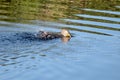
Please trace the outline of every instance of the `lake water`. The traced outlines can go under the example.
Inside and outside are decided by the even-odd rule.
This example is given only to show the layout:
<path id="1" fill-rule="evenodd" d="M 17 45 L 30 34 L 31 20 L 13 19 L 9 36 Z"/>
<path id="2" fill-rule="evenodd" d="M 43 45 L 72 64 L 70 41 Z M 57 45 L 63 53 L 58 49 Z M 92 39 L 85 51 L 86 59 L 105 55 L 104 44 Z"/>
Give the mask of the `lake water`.
<path id="1" fill-rule="evenodd" d="M 0 0 L 0 80 L 120 80 L 120 0 Z M 63 28 L 68 29 L 73 36 L 69 41 L 63 39 L 43 40 L 38 40 L 34 38 L 29 38 L 27 34 L 36 34 L 40 30 L 50 31 L 55 32 L 59 32 Z"/>

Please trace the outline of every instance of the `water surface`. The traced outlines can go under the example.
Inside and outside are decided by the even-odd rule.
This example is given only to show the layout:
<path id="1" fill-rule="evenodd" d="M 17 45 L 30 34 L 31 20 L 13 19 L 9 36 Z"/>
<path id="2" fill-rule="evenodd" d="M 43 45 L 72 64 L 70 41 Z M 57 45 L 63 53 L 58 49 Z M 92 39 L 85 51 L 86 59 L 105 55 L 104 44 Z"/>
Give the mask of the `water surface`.
<path id="1" fill-rule="evenodd" d="M 0 3 L 0 80 L 57 80 L 55 79 L 62 80 L 120 80 L 120 62 L 119 64 L 120 58 L 120 0 L 108 0 L 110 1 L 104 0 L 58 0 L 60 1 L 52 0 L 1 0 Z M 63 28 L 68 29 L 73 36 L 68 42 L 64 39 L 42 40 L 37 39 L 33 36 L 40 30 L 51 31 L 55 32 L 59 32 Z"/>

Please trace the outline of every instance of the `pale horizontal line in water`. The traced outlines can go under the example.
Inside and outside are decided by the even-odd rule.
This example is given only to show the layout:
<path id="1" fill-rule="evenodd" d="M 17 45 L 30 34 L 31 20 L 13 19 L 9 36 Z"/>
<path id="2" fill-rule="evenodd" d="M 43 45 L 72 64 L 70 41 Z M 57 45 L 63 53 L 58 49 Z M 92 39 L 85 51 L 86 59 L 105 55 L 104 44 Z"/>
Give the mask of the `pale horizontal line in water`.
<path id="1" fill-rule="evenodd" d="M 114 24 L 101 22 L 89 21 L 85 20 L 81 20 L 69 19 L 63 19 L 64 21 L 76 23 L 87 24 L 91 25 L 102 26 L 110 28 L 115 28 L 120 29 L 120 24 Z"/>
<path id="2" fill-rule="evenodd" d="M 120 8 L 120 6 L 115 6 L 116 8 Z"/>
<path id="3" fill-rule="evenodd" d="M 2 15 L 4 16 L 0 16 L 0 18 L 7 18 L 9 17 Z"/>
<path id="4" fill-rule="evenodd" d="M 76 14 L 76 16 L 88 18 L 92 18 L 97 19 L 107 20 L 111 21 L 120 22 L 120 18 L 115 18 L 109 17 L 97 16 L 90 15 L 82 14 Z"/>
<path id="5" fill-rule="evenodd" d="M 98 10 L 92 9 L 82 8 L 82 10 L 89 11 L 98 12 L 111 14 L 118 15 L 120 15 L 120 12 L 114 11 L 102 10 Z"/>

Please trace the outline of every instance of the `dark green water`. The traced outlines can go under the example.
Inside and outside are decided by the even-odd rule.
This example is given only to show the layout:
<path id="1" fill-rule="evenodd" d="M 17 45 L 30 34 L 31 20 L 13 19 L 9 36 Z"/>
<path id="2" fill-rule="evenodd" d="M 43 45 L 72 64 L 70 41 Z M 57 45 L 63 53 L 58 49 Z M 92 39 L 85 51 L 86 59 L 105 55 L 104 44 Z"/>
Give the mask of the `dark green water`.
<path id="1" fill-rule="evenodd" d="M 120 0 L 0 0 L 0 80 L 120 80 L 120 62 L 119 64 L 120 58 Z M 67 43 L 66 40 L 56 39 L 44 41 L 45 40 L 38 40 L 29 38 L 26 33 L 36 34 L 40 30 L 59 32 L 63 28 L 69 29 L 73 36 Z"/>

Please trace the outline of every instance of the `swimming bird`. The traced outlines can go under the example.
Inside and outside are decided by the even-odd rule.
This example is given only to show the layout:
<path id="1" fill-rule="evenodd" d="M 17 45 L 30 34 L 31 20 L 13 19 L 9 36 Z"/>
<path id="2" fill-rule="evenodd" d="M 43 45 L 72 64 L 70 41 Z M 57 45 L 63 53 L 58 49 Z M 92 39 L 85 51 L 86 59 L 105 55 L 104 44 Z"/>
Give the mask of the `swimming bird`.
<path id="1" fill-rule="evenodd" d="M 71 36 L 70 32 L 66 29 L 62 29 L 61 32 L 49 32 L 43 31 L 39 31 L 36 36 L 37 36 L 37 38 L 44 40 L 46 40 L 58 38 L 63 38 L 64 37 L 71 38 Z"/>

